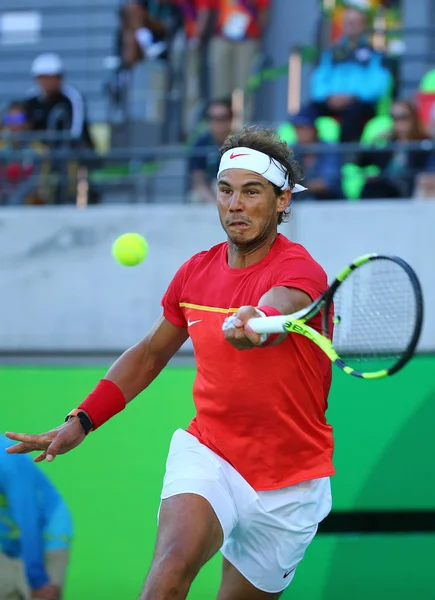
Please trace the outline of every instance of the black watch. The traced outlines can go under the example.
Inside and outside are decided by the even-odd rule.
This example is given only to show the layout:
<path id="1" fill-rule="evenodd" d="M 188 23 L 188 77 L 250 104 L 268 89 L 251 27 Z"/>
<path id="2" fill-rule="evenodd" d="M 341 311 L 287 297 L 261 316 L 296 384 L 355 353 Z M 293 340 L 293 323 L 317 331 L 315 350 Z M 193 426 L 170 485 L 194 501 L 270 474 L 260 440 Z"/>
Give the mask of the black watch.
<path id="1" fill-rule="evenodd" d="M 79 409 L 75 409 L 66 416 L 65 421 L 66 423 L 70 419 L 74 417 L 78 417 L 86 436 L 93 428 L 93 424 L 92 422 L 85 412 Z"/>

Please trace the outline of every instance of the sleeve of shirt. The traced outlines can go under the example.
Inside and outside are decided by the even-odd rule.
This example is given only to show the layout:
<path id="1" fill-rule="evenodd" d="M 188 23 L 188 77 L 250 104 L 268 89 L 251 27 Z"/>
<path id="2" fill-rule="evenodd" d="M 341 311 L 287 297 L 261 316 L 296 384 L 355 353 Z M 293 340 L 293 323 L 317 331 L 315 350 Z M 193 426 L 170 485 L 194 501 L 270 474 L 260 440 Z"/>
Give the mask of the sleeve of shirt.
<path id="1" fill-rule="evenodd" d="M 377 53 L 373 53 L 370 63 L 367 70 L 367 76 L 361 79 L 359 89 L 358 98 L 366 102 L 375 102 L 385 95 L 391 83 L 391 73 L 382 65 L 382 56 Z"/>
<path id="2" fill-rule="evenodd" d="M 164 317 L 172 324 L 177 327 L 186 328 L 187 324 L 185 317 L 180 304 L 185 282 L 191 266 L 191 264 L 195 257 L 194 256 L 182 265 L 176 273 L 162 299 L 161 304 L 163 308 Z"/>
<path id="3" fill-rule="evenodd" d="M 33 470 L 36 468 L 26 457 L 14 456 L 4 465 L 6 471 L 5 490 L 13 520 L 17 523 L 20 530 L 20 537 L 22 553 L 22 558 L 31 589 L 39 589 L 50 581 L 44 566 L 44 558 L 43 535 L 38 507 L 37 486 L 36 478 Z"/>
<path id="4" fill-rule="evenodd" d="M 299 289 L 309 295 L 314 302 L 328 287 L 327 276 L 323 269 L 316 262 L 302 259 L 290 259 L 280 262 L 279 269 L 273 279 L 273 287 L 280 286 Z"/>
<path id="5" fill-rule="evenodd" d="M 201 155 L 197 154 L 189 158 L 189 172 L 191 173 L 194 171 L 206 171 L 207 163 L 205 155 Z M 197 151 L 202 148 L 206 147 L 202 138 L 199 138 L 195 143 L 192 148 L 193 151 Z"/>
<path id="6" fill-rule="evenodd" d="M 332 68 L 332 59 L 330 51 L 327 51 L 322 54 L 320 62 L 316 69 L 314 71 L 311 78 L 311 99 L 316 102 L 325 101 L 331 94 Z"/>
<path id="7" fill-rule="evenodd" d="M 342 163 L 341 156 L 331 148 L 330 152 L 324 154 L 321 158 L 319 171 L 318 175 L 325 181 L 331 191 L 337 191 L 340 189 L 341 169 Z"/>

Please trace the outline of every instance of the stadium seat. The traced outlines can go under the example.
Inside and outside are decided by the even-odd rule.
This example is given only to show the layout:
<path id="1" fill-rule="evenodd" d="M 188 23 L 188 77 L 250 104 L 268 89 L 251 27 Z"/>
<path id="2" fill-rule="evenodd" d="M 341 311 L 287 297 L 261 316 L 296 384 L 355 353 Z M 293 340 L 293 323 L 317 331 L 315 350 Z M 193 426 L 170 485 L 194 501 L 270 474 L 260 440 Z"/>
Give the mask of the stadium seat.
<path id="1" fill-rule="evenodd" d="M 341 182 L 343 193 L 348 200 L 359 200 L 365 183 L 368 177 L 373 177 L 379 174 L 379 168 L 374 165 L 363 167 L 353 163 L 345 163 L 341 169 Z"/>
<path id="2" fill-rule="evenodd" d="M 315 123 L 318 131 L 319 139 L 328 143 L 338 143 L 340 136 L 340 125 L 334 118 L 325 116 L 326 117 L 318 117 Z M 290 146 L 297 144 L 297 134 L 294 125 L 290 123 L 283 123 L 277 128 L 277 132 L 280 138 Z"/>
<path id="3" fill-rule="evenodd" d="M 431 115 L 435 102 L 435 69 L 434 69 L 427 72 L 420 81 L 419 89 L 416 94 L 416 105 L 420 120 L 423 124 L 428 125 L 431 120 Z"/>
<path id="4" fill-rule="evenodd" d="M 427 93 L 434 93 L 435 91 L 435 69 L 428 71 L 422 78 L 419 86 L 419 90 L 422 92 Z"/>
<path id="5" fill-rule="evenodd" d="M 340 138 L 341 128 L 339 123 L 336 119 L 326 116 L 317 118 L 315 123 L 318 131 L 319 139 L 325 142 L 330 143 L 338 143 Z"/>
<path id="6" fill-rule="evenodd" d="M 286 122 L 281 124 L 277 129 L 278 136 L 290 146 L 296 144 L 297 138 L 296 131 L 294 127 L 291 123 Z"/>
<path id="7" fill-rule="evenodd" d="M 381 136 L 387 132 L 392 128 L 393 122 L 389 115 L 381 115 L 371 118 L 366 124 L 362 133 L 361 138 L 361 144 L 366 145 L 370 145 L 380 141 Z"/>

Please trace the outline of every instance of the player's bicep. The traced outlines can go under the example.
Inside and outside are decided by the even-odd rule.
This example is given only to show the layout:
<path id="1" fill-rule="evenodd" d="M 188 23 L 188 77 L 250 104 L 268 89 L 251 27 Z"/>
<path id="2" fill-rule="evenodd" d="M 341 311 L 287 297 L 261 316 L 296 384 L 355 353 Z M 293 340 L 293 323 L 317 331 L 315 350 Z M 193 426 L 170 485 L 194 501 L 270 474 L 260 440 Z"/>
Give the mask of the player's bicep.
<path id="1" fill-rule="evenodd" d="M 187 339 L 188 335 L 187 329 L 183 327 L 179 327 L 173 324 L 162 314 L 157 320 L 152 328 L 144 340 L 144 342 L 148 347 L 149 352 L 155 356 L 166 362 L 176 353 Z"/>
<path id="2" fill-rule="evenodd" d="M 272 306 L 280 311 L 280 313 L 284 315 L 296 312 L 308 306 L 312 303 L 312 299 L 308 293 L 300 289 L 281 286 L 277 286 L 272 288 L 261 297 L 258 306 Z"/>

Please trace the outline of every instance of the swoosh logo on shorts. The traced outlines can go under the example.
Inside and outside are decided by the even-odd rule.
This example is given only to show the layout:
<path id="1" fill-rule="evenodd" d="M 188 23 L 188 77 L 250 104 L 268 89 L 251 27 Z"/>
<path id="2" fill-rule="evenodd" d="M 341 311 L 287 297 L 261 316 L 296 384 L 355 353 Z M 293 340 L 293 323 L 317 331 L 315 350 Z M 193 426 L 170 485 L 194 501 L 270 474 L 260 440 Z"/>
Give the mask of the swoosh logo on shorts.
<path id="1" fill-rule="evenodd" d="M 290 574 L 294 572 L 296 567 L 293 567 L 292 569 L 285 573 L 283 577 L 284 579 L 288 577 Z"/>
<path id="2" fill-rule="evenodd" d="M 242 156 L 249 156 L 249 154 L 245 153 L 236 154 L 232 153 L 230 156 L 230 159 L 232 159 Z"/>

